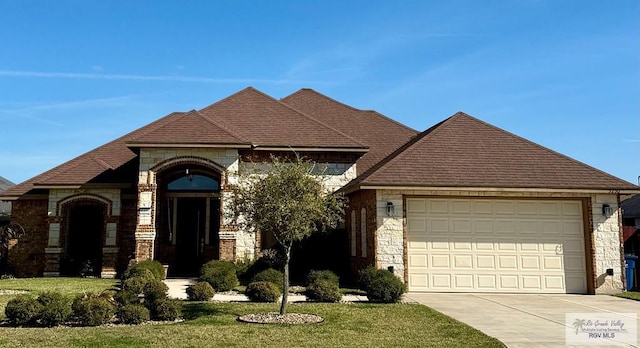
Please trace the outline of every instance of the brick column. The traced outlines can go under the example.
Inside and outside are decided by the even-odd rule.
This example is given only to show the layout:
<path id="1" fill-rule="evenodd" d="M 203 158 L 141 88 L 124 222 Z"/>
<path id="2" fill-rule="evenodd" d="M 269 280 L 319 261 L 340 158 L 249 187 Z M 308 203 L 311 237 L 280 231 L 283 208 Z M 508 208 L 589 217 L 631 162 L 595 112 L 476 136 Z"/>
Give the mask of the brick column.
<path id="1" fill-rule="evenodd" d="M 221 260 L 234 262 L 236 259 L 236 239 L 235 232 L 229 231 L 221 231 L 219 234 L 219 259 Z"/>
<path id="2" fill-rule="evenodd" d="M 62 248 L 60 248 L 60 229 L 62 218 L 59 216 L 51 216 L 49 219 L 49 226 L 47 248 L 45 248 L 45 267 L 43 275 L 54 277 L 60 276 L 60 264 L 62 253 Z"/>

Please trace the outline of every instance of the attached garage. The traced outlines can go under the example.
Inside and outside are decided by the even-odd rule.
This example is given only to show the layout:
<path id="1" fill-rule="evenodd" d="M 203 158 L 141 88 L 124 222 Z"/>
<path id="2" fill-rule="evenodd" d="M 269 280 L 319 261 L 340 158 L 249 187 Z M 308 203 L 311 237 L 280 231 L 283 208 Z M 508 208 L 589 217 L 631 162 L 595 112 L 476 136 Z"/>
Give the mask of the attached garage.
<path id="1" fill-rule="evenodd" d="M 640 187 L 632 184 L 462 113 L 459 113 L 426 130 L 345 187 L 352 206 L 367 206 L 369 211 L 376 210 L 375 220 L 367 225 L 371 252 L 352 256 L 352 265 L 354 272 L 370 264 L 390 270 L 404 280 L 410 292 L 529 293 L 576 293 L 603 294 L 623 291 L 626 280 L 622 243 L 619 202 L 626 195 L 640 193 Z"/>
<path id="2" fill-rule="evenodd" d="M 408 281 L 409 291 L 551 293 L 587 293 L 587 286 L 583 209 L 581 200 L 527 200 L 451 198 L 406 198 L 407 229 Z"/>

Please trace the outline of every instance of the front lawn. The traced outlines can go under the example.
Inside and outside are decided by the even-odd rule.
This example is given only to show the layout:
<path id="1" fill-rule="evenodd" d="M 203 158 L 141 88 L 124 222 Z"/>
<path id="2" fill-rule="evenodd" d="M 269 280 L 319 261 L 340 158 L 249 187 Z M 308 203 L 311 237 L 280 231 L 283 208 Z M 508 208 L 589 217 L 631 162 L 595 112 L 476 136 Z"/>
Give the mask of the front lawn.
<path id="1" fill-rule="evenodd" d="M 629 292 L 625 292 L 614 294 L 614 296 L 640 301 L 640 292 L 632 291 L 627 291 Z"/>
<path id="2" fill-rule="evenodd" d="M 319 324 L 297 325 L 269 325 L 240 323 L 236 320 L 239 315 L 278 310 L 278 304 L 236 303 L 186 303 L 184 314 L 187 321 L 181 323 L 133 326 L 27 328 L 0 327 L 0 347 L 7 347 L 186 347 L 230 346 L 289 347 L 313 346 L 324 347 L 396 347 L 400 346 L 443 347 L 503 347 L 501 343 L 466 325 L 424 306 L 413 304 L 371 304 L 367 303 L 347 304 L 295 303 L 289 305 L 289 312 L 312 313 L 325 317 L 325 322 Z M 19 279 L 7 281 L 0 279 L 0 289 L 58 290 L 70 295 L 87 290 L 97 291 L 110 288 L 116 283 L 112 280 L 97 280 L 41 278 L 27 280 Z M 13 296 L 5 295 L 6 301 Z"/>

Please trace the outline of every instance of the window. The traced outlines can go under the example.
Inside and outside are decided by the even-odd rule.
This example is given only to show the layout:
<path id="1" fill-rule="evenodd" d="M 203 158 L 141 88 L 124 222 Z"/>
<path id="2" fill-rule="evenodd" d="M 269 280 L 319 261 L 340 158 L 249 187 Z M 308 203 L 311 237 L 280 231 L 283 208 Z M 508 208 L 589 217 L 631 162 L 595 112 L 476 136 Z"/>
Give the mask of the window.
<path id="1" fill-rule="evenodd" d="M 355 210 L 351 210 L 351 226 L 350 230 L 351 236 L 350 234 L 351 240 L 351 256 L 356 256 L 356 240 L 357 242 L 356 235 L 356 215 Z"/>
<path id="2" fill-rule="evenodd" d="M 360 224 L 361 232 L 361 257 L 364 257 L 363 258 L 367 256 L 367 234 L 366 229 L 367 231 L 366 214 L 366 208 L 362 208 L 361 211 Z"/>
<path id="3" fill-rule="evenodd" d="M 194 175 L 183 176 L 169 183 L 167 187 L 167 191 L 219 191 L 220 189 L 219 181 L 209 177 L 203 175 L 199 175 Z"/>

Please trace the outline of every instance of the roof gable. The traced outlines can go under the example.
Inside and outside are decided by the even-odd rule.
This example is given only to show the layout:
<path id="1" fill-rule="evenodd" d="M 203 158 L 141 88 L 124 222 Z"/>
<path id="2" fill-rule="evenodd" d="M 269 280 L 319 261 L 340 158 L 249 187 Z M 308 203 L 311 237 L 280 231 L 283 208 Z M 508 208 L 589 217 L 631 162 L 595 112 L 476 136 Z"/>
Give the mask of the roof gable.
<path id="1" fill-rule="evenodd" d="M 175 115 L 171 120 L 158 127 L 138 136 L 134 136 L 127 140 L 127 144 L 140 146 L 144 144 L 162 144 L 166 145 L 179 144 L 247 144 L 247 141 L 242 139 L 237 135 L 215 124 L 198 112 L 194 110 L 192 111 Z"/>
<path id="2" fill-rule="evenodd" d="M 415 136 L 418 132 L 400 123 L 374 111 L 356 109 L 319 93 L 311 89 L 302 89 L 280 100 L 284 103 L 322 122 L 329 124 L 363 144 L 369 147 L 369 152 L 358 159 L 356 168 L 359 174 L 364 172 Z"/>
<path id="3" fill-rule="evenodd" d="M 442 187 L 483 187 L 516 188 L 583 189 L 628 189 L 637 190 L 638 187 L 580 162 L 472 117 L 460 112 L 422 133 L 367 172 L 355 180 L 353 184 L 364 185 Z"/>
<path id="4" fill-rule="evenodd" d="M 253 88 L 249 87 L 235 94 L 205 108 L 199 112 L 212 122 L 233 130 L 237 134 L 244 139 L 249 140 L 256 147 L 304 147 L 365 149 L 365 146 L 346 134 L 291 107 Z"/>

